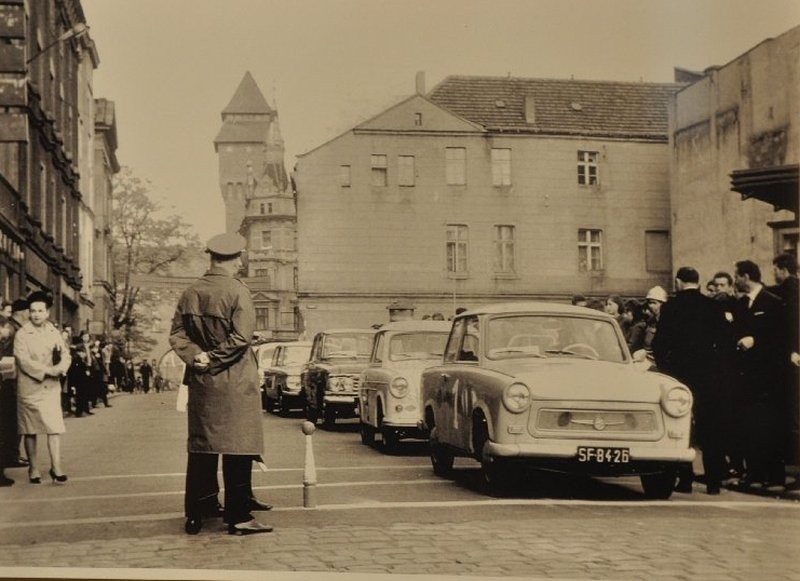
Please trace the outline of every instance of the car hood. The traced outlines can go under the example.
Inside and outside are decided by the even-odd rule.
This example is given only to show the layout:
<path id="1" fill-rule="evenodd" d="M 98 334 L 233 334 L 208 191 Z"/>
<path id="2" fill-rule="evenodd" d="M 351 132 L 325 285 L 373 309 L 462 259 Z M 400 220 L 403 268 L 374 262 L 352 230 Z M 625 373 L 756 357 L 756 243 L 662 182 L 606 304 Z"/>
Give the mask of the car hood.
<path id="1" fill-rule="evenodd" d="M 405 378 L 413 384 L 419 381 L 421 373 L 426 369 L 437 365 L 441 365 L 441 360 L 437 359 L 431 359 L 427 360 L 392 361 L 387 363 L 385 369 L 390 372 L 393 372 Z"/>
<path id="2" fill-rule="evenodd" d="M 658 373 L 644 371 L 628 364 L 572 359 L 526 360 L 522 361 L 518 359 L 499 362 L 492 366 L 497 371 L 513 377 L 518 381 L 528 385 L 535 397 L 542 399 L 565 400 L 632 401 L 657 403 L 664 391 L 681 383 L 671 377 Z"/>
<path id="3" fill-rule="evenodd" d="M 277 373 L 284 374 L 290 376 L 299 375 L 301 371 L 303 364 L 291 364 L 283 366 L 274 368 L 274 371 Z"/>
<path id="4" fill-rule="evenodd" d="M 325 362 L 318 363 L 318 366 L 326 370 L 331 374 L 359 374 L 368 364 L 367 360 L 354 361 L 350 360 L 346 361 L 333 363 Z"/>

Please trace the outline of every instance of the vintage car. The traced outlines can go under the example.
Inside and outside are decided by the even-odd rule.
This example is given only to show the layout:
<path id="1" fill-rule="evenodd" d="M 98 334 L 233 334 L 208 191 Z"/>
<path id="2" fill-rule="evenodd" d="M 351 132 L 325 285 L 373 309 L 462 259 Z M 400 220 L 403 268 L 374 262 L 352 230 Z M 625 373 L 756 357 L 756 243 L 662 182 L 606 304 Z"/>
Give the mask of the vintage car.
<path id="1" fill-rule="evenodd" d="M 282 414 L 293 408 L 303 408 L 303 400 L 300 382 L 300 372 L 303 365 L 308 361 L 311 348 L 311 342 L 292 341 L 276 344 L 271 363 L 265 372 L 264 379 L 265 409 L 269 412 Z"/>
<path id="2" fill-rule="evenodd" d="M 301 386 L 304 394 L 307 420 L 315 422 L 322 417 L 326 426 L 333 426 L 337 417 L 344 418 L 356 417 L 358 413 L 357 401 L 360 373 L 368 363 L 375 329 L 331 329 L 319 333 L 314 337 L 308 362 L 301 369 Z"/>
<path id="3" fill-rule="evenodd" d="M 429 366 L 441 364 L 444 348 L 450 329 L 450 323 L 437 321 L 414 321 L 390 322 L 382 326 L 375 336 L 369 364 L 362 373 L 359 391 L 359 408 L 361 440 L 365 444 L 372 444 L 377 431 L 381 433 L 383 446 L 388 451 L 394 451 L 401 438 L 427 438 L 427 432 L 421 429 L 420 382 L 421 372 Z"/>
<path id="4" fill-rule="evenodd" d="M 267 410 L 267 405 L 264 380 L 266 371 L 268 370 L 271 364 L 274 353 L 278 343 L 274 342 L 258 344 L 252 348 L 256 356 L 260 386 L 262 405 L 262 409 Z"/>
<path id="5" fill-rule="evenodd" d="M 430 452 L 434 473 L 444 476 L 451 472 L 455 456 L 470 456 L 481 462 L 481 477 L 488 491 L 502 491 L 510 478 L 533 471 L 518 470 L 522 465 L 597 476 L 639 475 L 646 497 L 668 499 L 672 493 L 679 463 L 691 462 L 695 454 L 690 445 L 692 394 L 686 386 L 668 376 L 635 368 L 619 327 L 611 316 L 586 308 L 546 303 L 502 303 L 462 313 L 454 319 L 441 365 L 424 370 L 421 378 L 425 425 L 430 431 Z"/>

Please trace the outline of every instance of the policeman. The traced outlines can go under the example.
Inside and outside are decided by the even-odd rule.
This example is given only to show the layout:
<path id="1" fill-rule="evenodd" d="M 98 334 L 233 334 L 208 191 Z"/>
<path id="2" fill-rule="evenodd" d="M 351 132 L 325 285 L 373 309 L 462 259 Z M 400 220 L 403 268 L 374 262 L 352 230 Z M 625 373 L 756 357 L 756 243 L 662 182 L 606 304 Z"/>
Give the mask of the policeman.
<path id="1" fill-rule="evenodd" d="M 218 455 L 222 454 L 225 495 L 223 516 L 230 534 L 239 535 L 270 532 L 273 528 L 254 520 L 252 510 L 268 510 L 271 506 L 259 503 L 252 495 L 252 460 L 263 452 L 260 397 L 256 358 L 249 345 L 254 329 L 255 313 L 249 290 L 235 275 L 241 267 L 241 254 L 247 242 L 239 234 L 223 234 L 210 238 L 205 251 L 210 254 L 210 268 L 204 275 L 183 292 L 177 307 L 169 339 L 171 346 L 187 366 L 186 381 L 189 387 L 188 410 L 188 458 L 185 495 L 186 533 L 195 535 L 201 530 L 203 518 L 219 517 L 222 511 L 217 499 L 219 488 L 216 475 Z"/>

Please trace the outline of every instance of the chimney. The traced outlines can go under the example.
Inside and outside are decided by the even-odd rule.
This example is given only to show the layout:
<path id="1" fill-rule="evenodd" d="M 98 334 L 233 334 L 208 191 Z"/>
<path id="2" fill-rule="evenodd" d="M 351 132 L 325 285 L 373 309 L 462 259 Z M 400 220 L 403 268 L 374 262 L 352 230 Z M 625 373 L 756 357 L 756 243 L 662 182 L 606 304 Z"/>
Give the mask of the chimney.
<path id="1" fill-rule="evenodd" d="M 425 95 L 426 92 L 425 87 L 425 71 L 418 71 L 415 77 L 416 93 L 420 95 Z"/>
<path id="2" fill-rule="evenodd" d="M 525 95 L 525 119 L 526 123 L 531 124 L 535 124 L 535 104 L 533 95 Z"/>

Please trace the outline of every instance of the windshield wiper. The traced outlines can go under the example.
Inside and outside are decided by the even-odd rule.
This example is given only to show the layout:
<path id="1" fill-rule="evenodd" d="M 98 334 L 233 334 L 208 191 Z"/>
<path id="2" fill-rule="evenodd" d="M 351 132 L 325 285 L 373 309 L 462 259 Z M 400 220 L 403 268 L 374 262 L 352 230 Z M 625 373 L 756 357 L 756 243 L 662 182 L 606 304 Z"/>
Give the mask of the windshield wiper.
<path id="1" fill-rule="evenodd" d="M 591 355 L 585 354 L 581 354 L 570 350 L 556 349 L 545 350 L 545 353 L 550 354 L 564 355 L 568 355 L 583 358 L 583 359 L 596 360 L 597 358 Z"/>
<path id="2" fill-rule="evenodd" d="M 540 358 L 546 358 L 546 356 L 536 351 L 527 350 L 514 348 L 499 348 L 491 351 L 491 355 L 503 354 L 510 353 L 518 353 L 523 354 L 527 356 L 532 356 Z"/>

